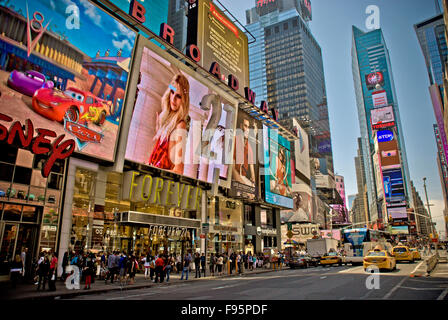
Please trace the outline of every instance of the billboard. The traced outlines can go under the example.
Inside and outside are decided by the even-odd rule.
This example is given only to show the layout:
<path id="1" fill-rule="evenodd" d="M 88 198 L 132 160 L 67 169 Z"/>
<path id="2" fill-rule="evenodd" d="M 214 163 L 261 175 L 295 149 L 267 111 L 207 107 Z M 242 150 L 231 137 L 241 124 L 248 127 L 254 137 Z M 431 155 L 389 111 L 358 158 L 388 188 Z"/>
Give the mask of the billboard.
<path id="1" fill-rule="evenodd" d="M 320 230 L 320 234 L 322 238 L 332 238 L 337 240 L 341 240 L 341 230 L 337 229 L 333 229 L 331 230 Z"/>
<path id="2" fill-rule="evenodd" d="M 374 73 L 367 74 L 365 77 L 365 82 L 368 90 L 372 90 L 375 89 L 376 85 L 378 84 L 382 86 L 384 85 L 384 76 L 382 72 L 372 72 Z"/>
<path id="3" fill-rule="evenodd" d="M 377 91 L 372 93 L 372 97 L 373 103 L 374 108 L 386 106 L 388 103 L 386 90 L 381 90 L 381 91 Z"/>
<path id="4" fill-rule="evenodd" d="M 408 218 L 407 210 L 406 206 L 403 206 L 399 207 L 388 207 L 387 209 L 389 221 L 391 222 L 394 220 L 399 219 L 403 219 L 407 220 Z"/>
<path id="5" fill-rule="evenodd" d="M 282 136 L 278 134 L 278 130 L 268 128 L 266 125 L 263 125 L 263 137 L 264 159 L 265 170 L 264 174 L 265 178 L 265 201 L 268 203 L 273 204 L 292 209 L 293 207 L 292 180 L 292 172 L 290 148 L 290 142 Z"/>
<path id="6" fill-rule="evenodd" d="M 373 109 L 371 111 L 371 120 L 372 128 L 376 130 L 395 126 L 395 122 L 394 117 L 393 108 L 392 106 L 388 106 L 383 108 Z"/>
<path id="7" fill-rule="evenodd" d="M 305 244 L 309 239 L 313 239 L 317 233 L 319 236 L 319 225 L 310 223 L 304 224 L 294 223 L 296 224 L 292 224 L 292 230 L 291 228 L 292 235 L 291 239 L 301 244 Z M 288 239 L 287 235 L 288 231 L 288 227 L 287 224 L 281 225 L 281 230 L 282 248 L 284 248 L 284 242 Z"/>
<path id="8" fill-rule="evenodd" d="M 248 40 L 246 34 L 242 31 L 210 0 L 191 0 L 188 14 L 187 45 L 196 45 L 199 49 L 202 55 L 200 65 L 207 70 L 214 74 L 221 80 L 226 82 L 230 75 L 237 79 L 237 90 L 233 85 L 232 87 L 244 97 L 244 88 L 249 86 L 249 73 Z"/>
<path id="9" fill-rule="evenodd" d="M 293 206 L 292 210 L 281 210 L 281 220 L 284 222 L 313 222 L 313 209 L 311 187 L 301 180 L 296 178 L 297 183 L 292 184 Z"/>
<path id="10" fill-rule="evenodd" d="M 0 6 L 1 14 L 4 18 L 0 26 L 4 31 L 0 41 L 2 56 L 0 63 L 0 89 L 2 93 L 0 101 L 0 110 L 11 117 L 22 122 L 29 118 L 37 127 L 46 128 L 75 141 L 75 152 L 108 161 L 114 161 L 116 145 L 121 119 L 121 113 L 124 103 L 132 54 L 136 36 L 134 32 L 88 1 L 74 0 L 69 2 L 37 0 L 33 1 L 17 0 L 9 8 Z"/>
<path id="11" fill-rule="evenodd" d="M 310 167 L 309 146 L 309 142 L 308 135 L 305 130 L 301 127 L 295 119 L 293 119 L 293 126 L 297 133 L 298 139 L 294 141 L 295 159 L 295 169 L 297 170 L 306 177 L 310 180 Z"/>
<path id="12" fill-rule="evenodd" d="M 300 4 L 301 8 L 302 18 L 307 21 L 311 21 L 312 19 L 312 12 L 311 1 L 309 0 L 301 0 Z"/>
<path id="13" fill-rule="evenodd" d="M 389 130 L 381 130 L 376 132 L 377 140 L 379 143 L 384 142 L 388 142 L 393 140 L 394 139 L 394 135 L 393 131 Z"/>
<path id="14" fill-rule="evenodd" d="M 162 50 L 147 41 L 142 50 L 139 81 L 137 94 L 129 131 L 125 158 L 130 161 L 158 168 L 195 179 L 212 183 L 215 169 L 219 171 L 219 176 L 222 180 L 228 178 L 233 148 L 233 137 L 226 137 L 225 130 L 233 128 L 236 115 L 234 106 L 219 94 L 178 68 L 174 64 L 162 57 L 157 52 Z"/>
<path id="15" fill-rule="evenodd" d="M 392 226 L 391 229 L 391 234 L 396 235 L 401 234 L 405 235 L 409 234 L 409 227 L 407 226 Z"/>
<path id="16" fill-rule="evenodd" d="M 391 141 L 383 142 L 379 142 L 378 145 L 378 153 L 380 157 L 381 168 L 384 170 L 398 168 L 402 167 L 401 166 L 397 140 L 393 140 Z"/>
<path id="17" fill-rule="evenodd" d="M 403 178 L 401 169 L 393 169 L 391 170 L 383 170 L 383 178 L 384 190 L 387 204 L 402 203 L 405 201 L 405 192 L 403 182 Z"/>
<path id="18" fill-rule="evenodd" d="M 430 85 L 429 89 L 435 115 L 437 123 L 439 130 L 440 140 L 443 147 L 443 155 L 448 162 L 448 145 L 445 128 L 444 120 L 444 116 L 443 114 L 444 110 L 440 92 L 438 84 L 435 84 L 431 86 Z"/>
<path id="19" fill-rule="evenodd" d="M 232 181 L 230 193 L 234 197 L 238 197 L 247 198 L 253 200 L 259 198 L 259 164 L 257 160 L 258 150 L 260 147 L 258 139 L 260 132 L 261 134 L 262 125 L 260 121 L 255 119 L 248 114 L 241 110 L 239 110 L 237 120 L 235 135 L 235 150 L 233 158 L 232 175 Z"/>
<path id="20" fill-rule="evenodd" d="M 327 166 L 327 159 L 325 158 L 314 158 L 310 161 L 313 165 L 314 174 L 316 186 L 316 188 L 330 188 L 331 186 L 330 177 L 329 172 Z"/>

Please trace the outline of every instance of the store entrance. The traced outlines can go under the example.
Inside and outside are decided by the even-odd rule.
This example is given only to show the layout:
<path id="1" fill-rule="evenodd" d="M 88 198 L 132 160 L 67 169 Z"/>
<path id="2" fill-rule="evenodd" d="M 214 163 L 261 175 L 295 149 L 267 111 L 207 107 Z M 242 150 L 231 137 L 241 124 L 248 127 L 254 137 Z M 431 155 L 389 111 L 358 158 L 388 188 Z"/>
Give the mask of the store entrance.
<path id="1" fill-rule="evenodd" d="M 36 225 L 4 222 L 0 224 L 0 276 L 4 276 L 9 274 L 10 263 L 14 258 L 16 254 L 20 255 L 23 249 L 27 247 L 31 254 L 35 252 L 35 241 L 38 229 Z"/>

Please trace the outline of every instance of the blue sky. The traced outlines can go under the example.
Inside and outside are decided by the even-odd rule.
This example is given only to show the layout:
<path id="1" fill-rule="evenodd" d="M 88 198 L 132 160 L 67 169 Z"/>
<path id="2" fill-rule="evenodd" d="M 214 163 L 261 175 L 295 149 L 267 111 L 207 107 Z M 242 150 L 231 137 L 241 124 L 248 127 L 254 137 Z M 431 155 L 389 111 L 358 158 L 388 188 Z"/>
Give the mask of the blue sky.
<path id="1" fill-rule="evenodd" d="M 432 126 L 435 120 L 428 89 L 429 81 L 423 56 L 414 30 L 413 25 L 436 15 L 434 0 L 312 0 L 313 21 L 309 24 L 312 32 L 322 49 L 323 55 L 332 139 L 335 172 L 345 177 L 346 195 L 357 194 L 354 160 L 357 149 L 357 138 L 360 134 L 353 83 L 351 63 L 352 24 L 367 32 L 365 22 L 368 16 L 365 12 L 368 5 L 377 5 L 380 10 L 380 23 L 390 55 L 405 141 L 411 177 L 420 195 L 424 200 L 423 177 L 427 177 L 428 197 L 432 205 L 431 212 L 438 229 L 443 230 L 442 216 L 444 207 L 440 181 L 436 161 L 436 145 Z M 232 0 L 219 0 L 232 14 L 245 24 L 245 10 L 254 6 L 255 0 L 236 1 Z"/>
<path id="2" fill-rule="evenodd" d="M 85 0 L 13 0 L 8 3 L 15 6 L 15 10 L 21 10 L 23 15 L 26 17 L 26 2 L 28 2 L 28 8 L 30 19 L 33 19 L 34 12 L 39 11 L 44 17 L 43 27 L 50 21 L 49 29 L 59 33 L 65 33 L 68 41 L 89 56 L 94 57 L 99 49 L 102 56 L 108 48 L 111 56 L 115 56 L 119 49 L 123 49 L 122 56 L 128 58 L 131 54 L 135 39 L 135 33 L 117 22 L 111 17 L 92 5 L 89 1 Z M 79 9 L 79 29 L 66 29 L 66 21 L 72 12 L 66 14 L 67 7 L 71 5 L 76 5 Z M 0 4 L 4 4 L 7 1 L 1 0 Z"/>

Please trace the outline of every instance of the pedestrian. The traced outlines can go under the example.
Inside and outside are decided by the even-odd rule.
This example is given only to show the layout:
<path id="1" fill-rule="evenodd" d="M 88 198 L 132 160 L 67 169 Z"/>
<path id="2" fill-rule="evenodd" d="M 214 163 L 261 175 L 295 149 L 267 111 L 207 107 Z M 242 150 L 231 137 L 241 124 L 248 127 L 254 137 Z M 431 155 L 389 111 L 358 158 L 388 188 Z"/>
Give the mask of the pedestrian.
<path id="1" fill-rule="evenodd" d="M 166 282 L 169 282 L 170 276 L 170 274 L 174 266 L 174 258 L 170 256 L 167 260 L 164 268 L 164 272 L 166 275 Z"/>
<path id="2" fill-rule="evenodd" d="M 222 274 L 222 270 L 224 261 L 224 257 L 221 255 L 220 254 L 217 260 L 217 267 L 218 275 L 221 276 Z"/>
<path id="3" fill-rule="evenodd" d="M 248 268 L 249 270 L 253 270 L 253 258 L 251 252 L 249 251 L 247 255 L 247 260 Z"/>
<path id="4" fill-rule="evenodd" d="M 184 258 L 182 269 L 182 274 L 180 280 L 183 280 L 184 276 L 185 273 L 186 275 L 186 280 L 188 280 L 189 269 L 190 267 L 191 258 L 189 254 L 186 254 Z"/>
<path id="5" fill-rule="evenodd" d="M 91 289 L 92 277 L 93 276 L 95 271 L 94 266 L 95 265 L 94 256 L 88 252 L 84 260 L 83 271 L 83 273 L 85 277 L 85 285 L 84 290 Z"/>
<path id="6" fill-rule="evenodd" d="M 10 271 L 10 276 L 12 287 L 12 288 L 16 288 L 17 283 L 21 278 L 23 274 L 24 266 L 21 256 L 17 254 L 11 264 Z"/>
<path id="7" fill-rule="evenodd" d="M 210 257 L 209 266 L 210 273 L 213 277 L 215 274 L 216 258 L 217 257 L 213 254 L 215 253 L 211 253 Z"/>
<path id="8" fill-rule="evenodd" d="M 176 264 L 177 274 L 179 274 L 181 272 L 182 268 L 182 258 L 180 254 L 178 255 L 177 256 L 176 260 Z"/>
<path id="9" fill-rule="evenodd" d="M 131 285 L 134 284 L 135 280 L 135 276 L 138 269 L 138 262 L 135 256 L 133 255 L 132 254 L 129 264 L 129 272 L 130 283 Z"/>
<path id="10" fill-rule="evenodd" d="M 204 253 L 202 253 L 201 258 L 201 267 L 203 274 L 204 277 L 206 277 L 206 258 Z"/>
<path id="11" fill-rule="evenodd" d="M 242 252 L 240 252 L 236 257 L 238 269 L 238 274 L 241 274 L 242 272 L 243 263 L 242 258 Z"/>
<path id="12" fill-rule="evenodd" d="M 125 251 L 122 251 L 122 253 L 119 259 L 119 263 L 118 264 L 119 270 L 120 284 L 122 284 L 124 279 L 125 281 L 126 279 L 126 273 L 127 261 L 128 259 Z"/>
<path id="13" fill-rule="evenodd" d="M 107 258 L 107 265 L 108 271 L 107 275 L 105 279 L 105 284 L 107 284 L 107 282 L 110 278 L 111 284 L 113 284 L 116 270 L 116 251 L 112 252 Z"/>
<path id="14" fill-rule="evenodd" d="M 62 262 L 62 271 L 61 280 L 64 282 L 67 276 L 66 269 L 69 264 L 69 253 L 67 250 L 64 254 Z"/>
<path id="15" fill-rule="evenodd" d="M 150 278 L 152 282 L 154 280 L 155 272 L 155 258 L 154 256 L 150 256 Z"/>
<path id="16" fill-rule="evenodd" d="M 163 284 L 164 276 L 164 272 L 165 262 L 162 257 L 162 255 L 161 253 L 155 261 L 155 271 L 156 275 L 154 283 L 155 282 L 156 284 L 159 280 L 161 284 L 162 282 Z"/>
<path id="17" fill-rule="evenodd" d="M 142 259 L 142 261 L 144 264 L 145 274 L 144 272 L 145 278 L 146 281 L 149 275 L 150 271 L 150 267 L 151 257 L 149 253 Z"/>
<path id="18" fill-rule="evenodd" d="M 50 260 L 50 267 L 48 275 L 49 287 L 49 291 L 56 291 L 57 268 L 58 265 L 57 252 L 52 252 L 52 254 Z"/>
<path id="19" fill-rule="evenodd" d="M 47 277 L 50 267 L 50 263 L 48 258 L 45 252 L 41 252 L 40 258 L 38 262 L 37 272 L 38 278 L 38 284 L 37 291 L 41 291 L 40 290 L 42 284 L 42 290 L 46 291 L 45 290 L 46 283 L 47 281 Z"/>
<path id="20" fill-rule="evenodd" d="M 201 277 L 200 265 L 201 259 L 199 253 L 197 253 L 196 252 L 194 261 L 195 265 L 195 278 Z"/>
<path id="21" fill-rule="evenodd" d="M 242 257 L 244 265 L 244 269 L 246 270 L 249 269 L 249 265 L 248 256 L 246 253 L 243 253 Z"/>

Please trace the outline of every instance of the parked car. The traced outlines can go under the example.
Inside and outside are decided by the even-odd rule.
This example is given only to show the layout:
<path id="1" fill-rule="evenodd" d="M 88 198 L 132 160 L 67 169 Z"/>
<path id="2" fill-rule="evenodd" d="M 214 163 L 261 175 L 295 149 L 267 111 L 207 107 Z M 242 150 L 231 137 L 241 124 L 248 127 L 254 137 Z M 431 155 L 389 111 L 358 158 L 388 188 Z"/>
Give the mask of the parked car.
<path id="1" fill-rule="evenodd" d="M 369 253 L 364 257 L 363 262 L 364 270 L 366 270 L 370 267 L 372 266 L 376 266 L 379 270 L 386 269 L 390 271 L 395 270 L 396 270 L 396 260 L 394 256 L 392 254 L 385 250 L 377 249 L 376 249 L 369 251 Z"/>
<path id="2" fill-rule="evenodd" d="M 415 262 L 414 261 L 414 256 L 407 246 L 402 245 L 398 245 L 393 248 L 393 252 L 394 256 L 395 257 L 397 262 L 402 261 L 408 261 L 411 263 Z"/>
<path id="3" fill-rule="evenodd" d="M 25 95 L 29 96 L 33 96 L 38 89 L 45 88 L 51 89 L 55 86 L 52 81 L 47 81 L 45 75 L 39 72 L 32 70 L 21 72 L 13 69 L 7 81 L 8 86 L 17 91 Z"/>
<path id="4" fill-rule="evenodd" d="M 413 254 L 414 260 L 421 260 L 421 255 L 417 248 L 410 248 L 410 250 Z"/>
<path id="5" fill-rule="evenodd" d="M 344 262 L 344 257 L 340 255 L 336 252 L 329 252 L 321 257 L 320 262 L 320 263 L 322 266 L 331 265 L 337 264 L 341 266 L 345 261 Z"/>
<path id="6" fill-rule="evenodd" d="M 109 113 L 110 108 L 109 103 L 95 96 L 89 92 L 80 90 L 76 88 L 70 87 L 65 92 L 55 89 L 39 89 L 33 97 L 32 104 L 34 111 L 47 118 L 54 121 L 63 122 L 66 116 L 71 122 L 81 122 L 85 123 L 90 122 L 94 123 L 98 125 L 103 125 Z"/>

